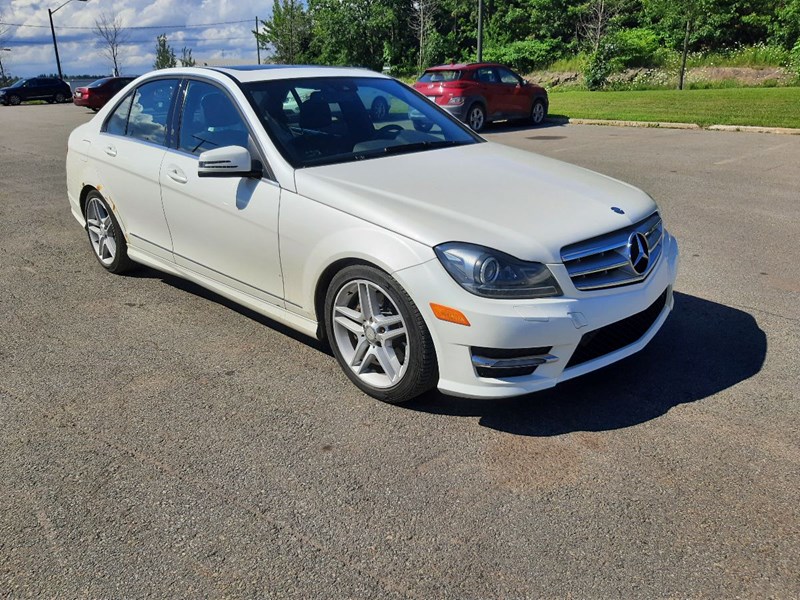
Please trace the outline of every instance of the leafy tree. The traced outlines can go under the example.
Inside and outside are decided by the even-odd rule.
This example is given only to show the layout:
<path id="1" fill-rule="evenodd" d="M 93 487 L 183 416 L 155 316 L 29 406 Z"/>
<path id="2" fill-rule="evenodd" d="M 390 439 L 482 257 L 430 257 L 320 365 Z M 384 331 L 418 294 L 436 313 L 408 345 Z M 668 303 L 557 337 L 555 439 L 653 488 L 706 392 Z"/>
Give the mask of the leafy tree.
<path id="1" fill-rule="evenodd" d="M 313 38 L 312 47 L 319 60 L 326 64 L 361 66 L 377 70 L 382 69 L 386 52 L 386 41 L 392 39 L 397 18 L 393 3 L 387 0 L 309 0 L 309 9 L 313 22 Z"/>
<path id="2" fill-rule="evenodd" d="M 681 46 L 681 60 L 678 89 L 683 89 L 684 85 L 687 58 L 693 33 L 697 31 L 707 15 L 710 14 L 713 0 L 644 0 L 644 6 L 653 21 L 658 21 L 672 39 L 679 35 L 679 31 L 683 30 L 683 40 Z"/>
<path id="3" fill-rule="evenodd" d="M 309 16 L 300 0 L 274 0 L 272 15 L 269 19 L 262 21 L 263 32 L 256 32 L 258 43 L 263 49 L 271 45 L 274 51 L 274 62 L 289 64 L 297 64 L 305 62 L 310 58 L 308 52 L 311 36 L 311 22 Z"/>
<path id="4" fill-rule="evenodd" d="M 182 47 L 182 54 L 180 59 L 178 59 L 182 67 L 192 67 L 196 65 L 196 62 L 192 55 L 192 50 L 186 47 Z"/>
<path id="5" fill-rule="evenodd" d="M 168 43 L 166 34 L 157 35 L 156 56 L 155 61 L 153 65 L 154 69 L 160 69 L 169 68 L 177 66 L 177 61 L 175 53 Z"/>

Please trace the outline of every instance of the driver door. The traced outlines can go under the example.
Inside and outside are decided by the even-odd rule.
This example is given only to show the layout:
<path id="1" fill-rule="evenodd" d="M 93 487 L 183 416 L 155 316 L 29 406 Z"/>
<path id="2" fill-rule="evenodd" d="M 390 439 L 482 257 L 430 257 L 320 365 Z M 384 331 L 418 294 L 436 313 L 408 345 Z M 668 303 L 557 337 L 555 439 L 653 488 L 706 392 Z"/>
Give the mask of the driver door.
<path id="1" fill-rule="evenodd" d="M 160 178 L 164 210 L 172 237 L 175 262 L 187 269 L 263 301 L 282 307 L 284 294 L 278 246 L 278 214 L 281 190 L 277 183 L 266 178 L 258 179 L 240 177 L 218 178 L 198 178 L 198 156 L 203 151 L 231 145 L 247 147 L 254 158 L 258 158 L 257 149 L 251 140 L 246 123 L 231 99 L 223 89 L 204 81 L 188 80 L 181 113 L 177 148 L 168 149 L 161 167 Z"/>

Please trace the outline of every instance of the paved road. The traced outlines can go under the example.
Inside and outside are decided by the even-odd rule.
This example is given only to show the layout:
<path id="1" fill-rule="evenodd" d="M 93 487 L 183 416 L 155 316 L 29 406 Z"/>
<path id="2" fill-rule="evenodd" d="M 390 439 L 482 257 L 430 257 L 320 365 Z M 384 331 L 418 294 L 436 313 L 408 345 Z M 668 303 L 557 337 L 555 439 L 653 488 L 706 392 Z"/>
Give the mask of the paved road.
<path id="1" fill-rule="evenodd" d="M 234 596 L 363 598 L 684 597 L 800 597 L 800 371 L 800 175 L 800 137 L 579 126 L 489 130 L 489 138 L 584 165 L 642 186 L 660 201 L 665 219 L 683 246 L 675 315 L 647 350 L 613 367 L 534 397 L 492 402 L 457 400 L 434 393 L 405 408 L 383 405 L 359 393 L 319 346 L 188 283 L 147 270 L 125 278 L 103 273 L 66 205 L 63 164 L 68 130 L 91 116 L 74 106 L 0 108 L 0 597 Z"/>

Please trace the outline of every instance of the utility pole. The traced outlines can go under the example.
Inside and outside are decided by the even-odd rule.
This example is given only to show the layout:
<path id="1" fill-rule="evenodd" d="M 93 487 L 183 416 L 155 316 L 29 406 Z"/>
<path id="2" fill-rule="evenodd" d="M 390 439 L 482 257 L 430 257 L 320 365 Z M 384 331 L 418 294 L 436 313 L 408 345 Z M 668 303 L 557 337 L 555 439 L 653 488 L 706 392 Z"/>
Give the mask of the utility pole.
<path id="1" fill-rule="evenodd" d="M 59 6 L 54 10 L 48 8 L 48 12 L 54 48 L 58 71 L 59 79 L 63 79 L 63 76 L 61 66 L 53 20 L 53 14 L 62 8 L 73 0 L 68 0 Z M 85 2 L 88 0 L 77 0 L 81 2 Z"/>
<path id="2" fill-rule="evenodd" d="M 4 69 L 2 62 L 2 59 L 0 59 L 0 81 L 5 82 L 6 77 Z M 12 48 L 0 48 L 0 52 L 10 52 Z"/>
<path id="3" fill-rule="evenodd" d="M 260 45 L 258 39 L 258 18 L 256 15 L 255 20 L 255 31 L 254 31 L 256 39 L 257 51 L 257 64 L 261 65 L 260 58 Z"/>
<path id="4" fill-rule="evenodd" d="M 482 52 L 483 30 L 483 0 L 478 0 L 478 22 L 477 45 L 477 62 L 482 62 Z"/>

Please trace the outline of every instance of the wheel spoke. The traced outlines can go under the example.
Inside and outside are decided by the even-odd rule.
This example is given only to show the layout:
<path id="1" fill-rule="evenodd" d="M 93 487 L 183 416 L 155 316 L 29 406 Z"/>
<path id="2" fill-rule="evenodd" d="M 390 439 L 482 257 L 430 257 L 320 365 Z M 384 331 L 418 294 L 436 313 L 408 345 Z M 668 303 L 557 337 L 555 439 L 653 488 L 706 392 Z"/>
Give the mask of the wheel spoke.
<path id="1" fill-rule="evenodd" d="M 364 316 L 365 320 L 377 315 L 380 316 L 380 310 L 376 295 L 374 288 L 365 282 L 360 282 L 358 285 L 359 300 L 363 317 Z"/>
<path id="2" fill-rule="evenodd" d="M 349 318 L 342 316 L 337 316 L 334 320 L 349 331 L 356 335 L 363 335 L 364 331 L 363 327 L 358 323 L 354 321 Z"/>
<path id="3" fill-rule="evenodd" d="M 107 236 L 104 241 L 105 242 L 105 246 L 108 252 L 109 258 L 114 258 L 116 254 L 116 250 L 117 248 L 116 244 L 116 240 L 112 237 Z"/>
<path id="4" fill-rule="evenodd" d="M 361 338 L 358 343 L 355 349 L 353 357 L 350 362 L 350 366 L 354 367 L 357 365 L 363 365 L 366 358 L 367 351 L 369 350 L 370 346 L 369 342 L 365 338 Z"/>
<path id="5" fill-rule="evenodd" d="M 400 336 L 406 335 L 406 330 L 404 327 L 400 327 L 400 328 L 389 330 L 380 335 L 380 340 L 385 341 L 392 340 Z"/>
<path id="6" fill-rule="evenodd" d="M 381 315 L 374 318 L 376 325 L 380 327 L 388 328 L 392 326 L 397 324 L 402 323 L 402 317 L 398 314 L 396 315 Z"/>
<path id="7" fill-rule="evenodd" d="M 375 353 L 375 347 L 369 346 L 360 364 L 356 370 L 357 375 L 362 375 L 366 370 L 372 363 L 372 362 L 377 360 Z"/>
<path id="8" fill-rule="evenodd" d="M 374 355 L 390 382 L 393 383 L 397 380 L 400 367 L 399 363 L 394 355 L 385 347 L 378 346 L 374 348 Z"/>
<path id="9" fill-rule="evenodd" d="M 362 313 L 346 306 L 336 306 L 335 309 L 336 311 L 348 319 L 353 321 L 357 323 L 361 323 L 365 320 Z"/>

